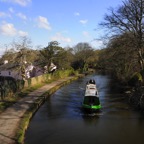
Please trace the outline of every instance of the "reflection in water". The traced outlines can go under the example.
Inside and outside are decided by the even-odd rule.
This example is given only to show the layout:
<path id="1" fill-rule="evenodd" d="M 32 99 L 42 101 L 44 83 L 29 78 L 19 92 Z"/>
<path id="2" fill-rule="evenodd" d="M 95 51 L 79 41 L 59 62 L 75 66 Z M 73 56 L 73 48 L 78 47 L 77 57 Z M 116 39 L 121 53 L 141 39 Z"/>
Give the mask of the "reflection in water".
<path id="1" fill-rule="evenodd" d="M 88 116 L 84 115 L 82 116 L 83 118 L 83 122 L 84 120 L 85 124 L 91 125 L 92 124 L 93 125 L 97 123 L 99 119 L 99 116 L 97 115 L 86 115 Z"/>
<path id="2" fill-rule="evenodd" d="M 109 89 L 110 77 L 103 75 L 91 75 L 73 82 L 70 84 L 63 87 L 47 99 L 47 100 L 41 107 L 32 119 L 29 127 L 26 133 L 25 140 L 25 144 L 90 144 L 94 143 L 103 144 L 109 143 L 114 144 L 132 144 L 139 143 L 143 141 L 144 125 L 144 117 L 140 114 L 130 108 L 126 101 L 124 96 L 118 92 L 113 93 Z M 85 84 L 90 79 L 95 79 L 99 92 L 102 108 L 100 112 L 88 114 L 83 112 L 81 108 L 83 99 Z"/>

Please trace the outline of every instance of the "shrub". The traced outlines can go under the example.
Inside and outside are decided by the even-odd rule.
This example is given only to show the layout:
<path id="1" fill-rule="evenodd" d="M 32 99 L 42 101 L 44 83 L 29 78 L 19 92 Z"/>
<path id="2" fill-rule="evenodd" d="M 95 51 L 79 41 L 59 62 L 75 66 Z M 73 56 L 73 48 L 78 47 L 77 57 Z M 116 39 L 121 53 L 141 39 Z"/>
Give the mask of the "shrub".
<path id="1" fill-rule="evenodd" d="M 129 85 L 133 87 L 136 87 L 138 83 L 142 83 L 143 81 L 143 79 L 141 73 L 137 72 L 136 71 L 128 82 Z"/>

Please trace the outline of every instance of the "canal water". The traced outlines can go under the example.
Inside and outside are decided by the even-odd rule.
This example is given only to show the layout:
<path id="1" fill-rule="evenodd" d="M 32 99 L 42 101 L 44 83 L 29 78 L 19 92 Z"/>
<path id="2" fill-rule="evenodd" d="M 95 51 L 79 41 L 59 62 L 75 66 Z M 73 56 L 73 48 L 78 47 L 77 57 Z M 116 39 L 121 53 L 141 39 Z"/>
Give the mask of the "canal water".
<path id="1" fill-rule="evenodd" d="M 124 95 L 118 91 L 114 90 L 115 89 L 110 89 L 110 84 L 111 80 L 108 76 L 104 75 L 100 75 L 96 74 L 97 75 L 93 75 L 87 76 L 71 83 L 63 87 L 53 94 L 47 100 L 40 108 L 36 113 L 32 119 L 28 128 L 25 135 L 25 144 L 108 144 L 139 144 L 144 141 L 144 116 L 140 112 L 136 111 L 129 106 Z M 89 79 L 95 79 L 99 92 L 100 100 L 102 107 L 101 111 L 99 113 L 89 114 L 85 114 L 81 109 L 84 91 L 85 85 Z"/>

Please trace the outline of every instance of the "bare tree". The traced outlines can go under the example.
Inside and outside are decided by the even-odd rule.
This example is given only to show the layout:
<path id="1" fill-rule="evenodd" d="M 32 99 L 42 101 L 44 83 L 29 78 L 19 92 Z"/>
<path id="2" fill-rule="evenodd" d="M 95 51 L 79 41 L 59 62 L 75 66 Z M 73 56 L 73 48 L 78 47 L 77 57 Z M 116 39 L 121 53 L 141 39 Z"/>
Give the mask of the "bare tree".
<path id="1" fill-rule="evenodd" d="M 120 34 L 129 33 L 133 36 L 133 42 L 134 46 L 133 47 L 138 54 L 139 59 L 138 60 L 141 69 L 144 69 L 144 50 L 143 46 L 144 38 L 143 40 L 144 28 L 144 0 L 127 0 L 123 1 L 123 2 L 121 6 L 120 6 L 115 10 L 112 8 L 108 9 L 110 10 L 110 14 L 106 14 L 104 19 L 105 21 L 100 24 L 105 27 L 112 30 L 112 32 Z"/>

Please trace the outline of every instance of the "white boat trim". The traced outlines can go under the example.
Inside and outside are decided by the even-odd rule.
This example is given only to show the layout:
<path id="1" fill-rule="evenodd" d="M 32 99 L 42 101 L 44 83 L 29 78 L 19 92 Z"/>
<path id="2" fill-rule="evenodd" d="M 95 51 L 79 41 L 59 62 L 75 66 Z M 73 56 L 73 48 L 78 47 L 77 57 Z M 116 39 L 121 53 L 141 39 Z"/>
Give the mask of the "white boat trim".
<path id="1" fill-rule="evenodd" d="M 85 96 L 94 96 L 99 97 L 97 88 L 95 84 L 88 84 L 86 85 Z"/>

